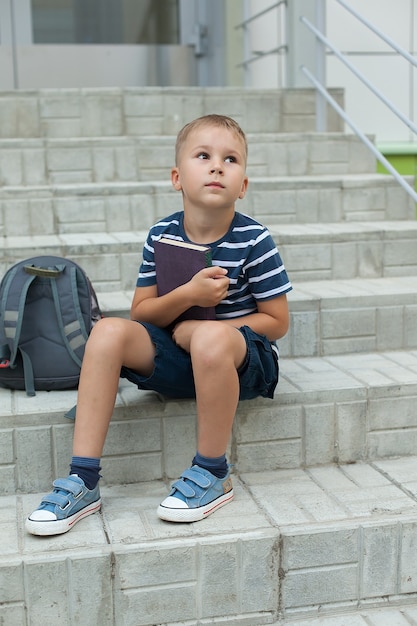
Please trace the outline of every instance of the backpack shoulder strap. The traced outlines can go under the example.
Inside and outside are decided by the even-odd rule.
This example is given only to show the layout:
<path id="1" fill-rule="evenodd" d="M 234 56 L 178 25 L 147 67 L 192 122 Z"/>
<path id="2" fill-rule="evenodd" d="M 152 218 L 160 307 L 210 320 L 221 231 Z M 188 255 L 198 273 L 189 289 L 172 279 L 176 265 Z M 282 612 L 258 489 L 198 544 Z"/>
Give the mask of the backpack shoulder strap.
<path id="1" fill-rule="evenodd" d="M 77 365 L 81 366 L 85 345 L 88 338 L 88 334 L 81 309 L 78 293 L 77 282 L 77 269 L 74 265 L 70 264 L 66 267 L 67 272 L 62 272 L 58 280 L 51 280 L 51 285 L 54 301 L 56 314 L 62 337 L 68 352 Z M 70 306 L 67 306 L 68 298 L 70 298 Z"/>
<path id="2" fill-rule="evenodd" d="M 23 319 L 23 315 L 28 289 L 36 276 L 22 274 L 22 267 L 18 264 L 12 268 L 5 276 L 2 286 L 2 296 L 0 304 L 0 316 L 2 320 L 4 336 L 10 351 L 8 366 L 13 367 L 17 354 Z"/>
<path id="3" fill-rule="evenodd" d="M 23 368 L 25 385 L 25 389 L 27 396 L 34 396 L 36 395 L 34 383 L 34 376 L 32 362 L 27 352 L 20 348 L 19 347 L 19 351 L 21 355 L 23 363 Z"/>
<path id="4" fill-rule="evenodd" d="M 19 347 L 19 343 L 22 326 L 24 309 L 29 288 L 36 276 L 22 274 L 22 265 L 16 264 L 5 276 L 2 283 L 2 297 L 0 303 L 0 317 L 3 322 L 3 334 L 7 343 L 0 346 L 0 367 L 7 368 L 7 367 L 14 368 L 18 350 L 22 356 L 25 382 L 25 388 L 28 396 L 35 396 L 33 370 L 32 364 L 29 355 Z"/>

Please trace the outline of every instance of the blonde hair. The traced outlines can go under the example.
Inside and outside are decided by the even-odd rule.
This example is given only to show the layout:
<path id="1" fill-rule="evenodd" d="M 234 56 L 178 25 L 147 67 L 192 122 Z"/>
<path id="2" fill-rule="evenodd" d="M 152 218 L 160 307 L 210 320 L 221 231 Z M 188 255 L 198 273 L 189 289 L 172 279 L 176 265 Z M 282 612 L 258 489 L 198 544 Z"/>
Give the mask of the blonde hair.
<path id="1" fill-rule="evenodd" d="M 199 128 L 208 126 L 212 126 L 224 128 L 231 132 L 243 143 L 245 154 L 245 162 L 247 158 L 248 149 L 247 140 L 245 134 L 237 122 L 233 119 L 227 116 L 216 114 L 210 114 L 198 118 L 187 124 L 180 130 L 177 136 L 175 148 L 175 162 L 178 166 L 179 155 L 182 148 L 190 133 Z"/>

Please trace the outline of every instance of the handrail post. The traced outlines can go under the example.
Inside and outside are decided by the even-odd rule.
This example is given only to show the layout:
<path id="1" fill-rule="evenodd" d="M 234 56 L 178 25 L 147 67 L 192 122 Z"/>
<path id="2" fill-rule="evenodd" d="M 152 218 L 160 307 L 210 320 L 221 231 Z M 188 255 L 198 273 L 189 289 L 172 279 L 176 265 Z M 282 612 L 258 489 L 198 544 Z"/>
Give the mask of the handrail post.
<path id="1" fill-rule="evenodd" d="M 325 45 L 316 37 L 315 55 L 316 65 L 316 76 L 318 80 L 322 85 L 326 86 L 326 52 Z M 325 132 L 327 129 L 327 104 L 325 99 L 320 92 L 316 89 L 316 132 Z M 317 29 L 324 34 L 326 33 L 326 0 L 316 0 L 316 15 L 315 24 Z"/>
<path id="2" fill-rule="evenodd" d="M 250 16 L 250 0 L 244 0 L 243 10 L 244 14 L 244 19 L 245 23 L 243 27 L 243 48 L 244 52 L 243 59 L 250 59 L 250 52 L 251 48 L 250 41 L 250 35 L 247 23 L 246 23 Z M 251 71 L 248 64 L 243 65 L 244 73 L 244 83 L 245 87 L 249 87 L 251 83 Z"/>
<path id="3" fill-rule="evenodd" d="M 303 88 L 310 87 L 310 83 L 306 78 L 301 70 L 302 65 L 308 67 L 311 71 L 315 72 L 315 36 L 311 33 L 306 31 L 301 21 L 303 16 L 315 23 L 315 4 L 314 0 L 290 0 L 287 2 L 286 17 L 287 49 L 286 62 L 287 66 L 286 70 L 287 84 L 288 88 Z"/>

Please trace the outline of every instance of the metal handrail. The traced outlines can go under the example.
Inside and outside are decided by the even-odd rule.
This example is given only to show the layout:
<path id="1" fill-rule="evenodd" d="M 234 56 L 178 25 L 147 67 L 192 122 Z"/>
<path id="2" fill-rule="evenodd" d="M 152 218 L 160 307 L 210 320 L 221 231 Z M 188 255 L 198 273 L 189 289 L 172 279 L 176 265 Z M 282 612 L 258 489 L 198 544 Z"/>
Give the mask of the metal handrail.
<path id="1" fill-rule="evenodd" d="M 236 30 L 240 28 L 245 28 L 249 23 L 266 14 L 275 8 L 276 8 L 283 4 L 287 5 L 287 0 L 279 0 L 278 2 L 271 6 L 253 15 L 242 22 L 236 25 L 235 28 Z"/>
<path id="2" fill-rule="evenodd" d="M 407 59 L 410 63 L 417 67 L 417 60 L 411 55 L 403 48 L 397 44 L 394 40 L 384 33 L 368 20 L 360 14 L 349 5 L 343 0 L 335 0 L 367 27 L 384 41 L 397 52 L 402 56 Z"/>
<path id="3" fill-rule="evenodd" d="M 235 67 L 243 67 L 247 68 L 248 65 L 260 59 L 273 54 L 279 54 L 283 51 L 287 51 L 287 46 L 284 44 L 273 49 L 266 51 L 253 51 L 254 56 L 244 60 Z M 282 5 L 287 5 L 287 0 L 279 0 L 278 2 L 251 16 L 235 26 L 235 30 L 242 28 L 244 30 L 246 30 L 247 25 L 252 22 L 259 18 L 268 13 L 272 10 Z"/>
<path id="4" fill-rule="evenodd" d="M 377 159 L 416 203 L 417 201 L 417 193 L 413 188 L 382 154 L 375 145 L 358 127 L 332 97 L 320 81 L 303 65 L 301 70 L 314 86 L 318 94 L 327 101 L 344 121 L 371 151 Z M 411 120 L 401 113 L 397 107 L 391 102 L 356 68 L 346 58 L 311 22 L 303 16 L 299 19 L 316 37 L 316 39 L 329 48 L 354 74 L 358 78 L 411 130 L 417 134 L 417 127 Z M 352 8 L 343 0 L 335 0 L 377 35 L 413 65 L 417 67 L 417 60 Z"/>
<path id="5" fill-rule="evenodd" d="M 279 53 L 287 51 L 287 45 L 284 44 L 268 51 L 253 51 L 255 56 L 241 62 L 236 65 L 236 67 L 241 67 L 246 66 L 264 57 L 272 54 Z"/>
<path id="6" fill-rule="evenodd" d="M 313 75 L 310 70 L 302 65 L 301 70 L 310 82 L 314 85 L 317 94 L 316 105 L 316 118 L 317 130 L 322 130 L 325 123 L 325 109 L 324 102 L 327 101 L 345 122 L 370 150 L 376 158 L 395 179 L 406 192 L 417 202 L 417 193 L 382 154 L 375 145 L 359 128 L 331 96 L 324 85 L 325 81 L 321 68 L 324 62 L 326 47 L 330 49 L 337 58 L 346 65 L 350 71 L 400 119 L 413 133 L 417 134 L 417 125 L 405 115 L 347 59 L 345 54 L 335 47 L 325 35 L 304 16 L 299 19 L 315 36 L 320 44 L 317 48 L 316 63 L 318 77 Z M 334 0 L 337 2 L 405 59 L 409 61 L 413 66 L 417 68 L 417 59 L 410 54 L 355 10 L 344 0 Z M 266 56 L 289 50 L 285 44 L 271 50 L 256 52 L 254 56 L 238 64 L 246 69 L 249 64 Z M 287 5 L 287 0 L 280 1 L 245 20 L 234 28 L 246 28 L 247 24 L 283 4 Z M 324 30 L 323 21 L 319 19 L 323 9 L 322 0 L 316 0 L 316 16 L 317 24 Z"/>
<path id="7" fill-rule="evenodd" d="M 330 48 L 337 58 L 347 66 L 353 73 L 357 77 L 404 123 L 417 135 L 417 125 L 415 124 L 407 117 L 376 87 L 351 63 L 346 59 L 344 54 L 333 45 L 308 19 L 303 16 L 300 20 L 309 30 L 315 34 L 317 38 L 329 48 Z M 417 60 L 415 64 L 417 67 Z"/>
<path id="8" fill-rule="evenodd" d="M 385 168 L 390 172 L 405 191 L 417 202 L 417 193 L 382 154 L 370 140 L 356 125 L 322 85 L 306 67 L 302 65 L 301 70 L 313 84 L 320 93 L 350 127 L 354 132 L 372 152 Z"/>

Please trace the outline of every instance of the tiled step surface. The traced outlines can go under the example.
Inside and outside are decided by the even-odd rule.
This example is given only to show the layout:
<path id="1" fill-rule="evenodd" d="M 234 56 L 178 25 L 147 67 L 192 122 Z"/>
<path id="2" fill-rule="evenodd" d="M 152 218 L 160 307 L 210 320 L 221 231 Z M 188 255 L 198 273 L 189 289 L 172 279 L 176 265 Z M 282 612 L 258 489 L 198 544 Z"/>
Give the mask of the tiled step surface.
<path id="1" fill-rule="evenodd" d="M 282 359 L 279 384 L 274 400 L 260 398 L 239 404 L 228 457 L 239 472 L 264 472 L 277 469 L 293 469 L 335 462 L 348 463 L 363 460 L 376 460 L 398 455 L 413 455 L 417 449 L 417 418 L 415 408 L 417 396 L 417 350 L 362 354 L 354 354 L 317 358 Z M 178 476 L 194 455 L 196 438 L 196 413 L 194 401 L 165 399 L 151 392 L 142 392 L 122 379 L 102 461 L 104 484 L 123 484 Z M 3 494 L 49 490 L 51 482 L 57 475 L 67 475 L 71 451 L 73 424 L 63 414 L 76 403 L 76 391 L 38 392 L 35 397 L 27 397 L 24 392 L 16 392 L 0 389 L 0 486 Z"/>
<path id="2" fill-rule="evenodd" d="M 158 219 L 181 209 L 181 195 L 174 191 L 169 180 L 164 181 L 75 185 L 0 187 L 0 235 L 7 236 L 108 232 L 146 230 Z M 249 214 L 271 228 L 287 224 L 363 222 L 415 220 L 415 207 L 411 199 L 391 177 L 379 174 L 329 176 L 252 178 L 245 199 L 237 204 L 237 210 Z"/>
<path id="3" fill-rule="evenodd" d="M 296 283 L 294 291 L 288 297 L 291 313 L 291 321 L 290 330 L 282 341 L 283 356 L 324 356 L 340 354 L 377 351 L 393 349 L 417 349 L 417 330 L 415 322 L 417 311 L 417 276 L 412 276 L 391 278 L 339 280 Z"/>
<path id="4" fill-rule="evenodd" d="M 136 626 L 218 624 L 226 623 L 241 626 L 294 623 L 296 617 L 304 625 L 321 624 L 316 615 L 343 612 L 347 621 L 324 621 L 325 626 L 403 624 L 399 622 L 367 621 L 367 611 L 352 613 L 361 603 L 380 607 L 383 618 L 416 618 L 416 607 L 403 605 L 415 600 L 417 568 L 414 550 L 417 521 L 417 457 L 407 457 L 373 462 L 234 474 L 235 500 L 204 521 L 189 525 L 165 523 L 156 517 L 156 508 L 168 489 L 162 480 L 102 489 L 103 505 L 101 512 L 83 520 L 68 534 L 50 538 L 32 537 L 23 532 L 23 519 L 37 504 L 42 494 L 4 496 L 0 498 L 0 524 L 3 536 L 0 575 L 7 583 L 0 586 L 0 615 L 9 626 L 25 624 L 25 610 L 29 612 L 31 626 L 41 626 L 58 620 L 68 624 L 89 625 L 129 624 Z M 386 600 L 403 604 L 402 611 L 386 610 Z"/>
<path id="5" fill-rule="evenodd" d="M 16 186 L 104 182 L 169 180 L 174 158 L 175 136 L 161 136 L 68 138 L 64 139 L 0 139 L 0 181 L 3 185 Z M 356 136 L 339 133 L 266 133 L 249 134 L 247 138 L 249 147 L 248 176 L 334 175 L 376 172 L 375 160 L 372 154 Z"/>
<path id="6" fill-rule="evenodd" d="M 298 224 L 282 224 L 270 229 L 277 244 L 295 285 L 301 282 L 312 280 L 362 278 L 369 278 L 417 275 L 417 221 L 387 221 Z"/>
<path id="7" fill-rule="evenodd" d="M 417 275 L 417 221 L 406 220 L 393 222 L 285 224 L 271 227 L 270 231 L 277 244 L 294 285 L 303 282 L 323 280 L 343 280 L 356 278 L 370 278 L 410 276 Z M 108 291 L 133 290 L 147 232 L 143 230 L 105 232 L 67 233 L 56 235 L 40 234 L 32 236 L 26 235 L 15 235 L 1 238 L 0 269 L 1 275 L 13 264 L 23 259 L 44 254 L 67 257 L 78 262 L 86 270 L 98 292 Z"/>
<path id="8" fill-rule="evenodd" d="M 392 607 L 373 608 L 365 607 L 356 611 L 337 613 L 329 616 L 311 617 L 306 619 L 298 618 L 274 622 L 273 626 L 415 626 L 417 623 L 417 605 L 412 603 L 407 603 L 403 605 L 394 604 Z"/>
<path id="9" fill-rule="evenodd" d="M 313 281 L 294 284 L 294 290 L 288 294 L 291 321 L 288 333 L 278 342 L 282 358 L 316 357 L 352 353 L 356 354 L 376 351 L 417 349 L 417 328 L 415 322 L 417 311 L 417 276 L 401 276 L 389 278 L 359 279 Z M 133 289 L 123 291 L 97 292 L 98 301 L 105 316 L 119 316 L 128 318 L 133 294 Z M 117 273 L 116 260 L 112 266 L 109 262 L 105 287 L 114 285 L 110 281 L 112 274 Z M 84 266 L 88 266 L 83 257 L 77 259 Z M 54 253 L 46 248 L 45 253 Z"/>
<path id="10" fill-rule="evenodd" d="M 306 132 L 315 130 L 315 89 L 250 89 L 235 87 L 208 88 L 130 87 L 131 88 L 77 89 L 49 89 L 2 92 L 0 100 L 0 138 L 31 138 L 42 137 L 57 138 L 159 135 L 175 135 L 183 125 L 200 116 L 210 113 L 219 113 L 233 116 L 248 133 L 283 132 Z M 328 106 L 327 119 L 328 131 L 341 131 L 344 123 L 332 108 Z M 344 94 L 342 89 L 334 88 L 329 90 L 339 104 L 343 107 Z"/>
<path id="11" fill-rule="evenodd" d="M 278 342 L 282 357 L 316 357 L 340 354 L 390 350 L 417 349 L 417 328 L 415 322 L 417 311 L 417 275 L 386 278 L 365 278 L 296 282 L 293 290 L 288 294 L 291 322 L 287 335 Z M 98 298 L 104 314 L 128 317 L 133 293 L 131 290 L 122 292 L 98 292 Z"/>

